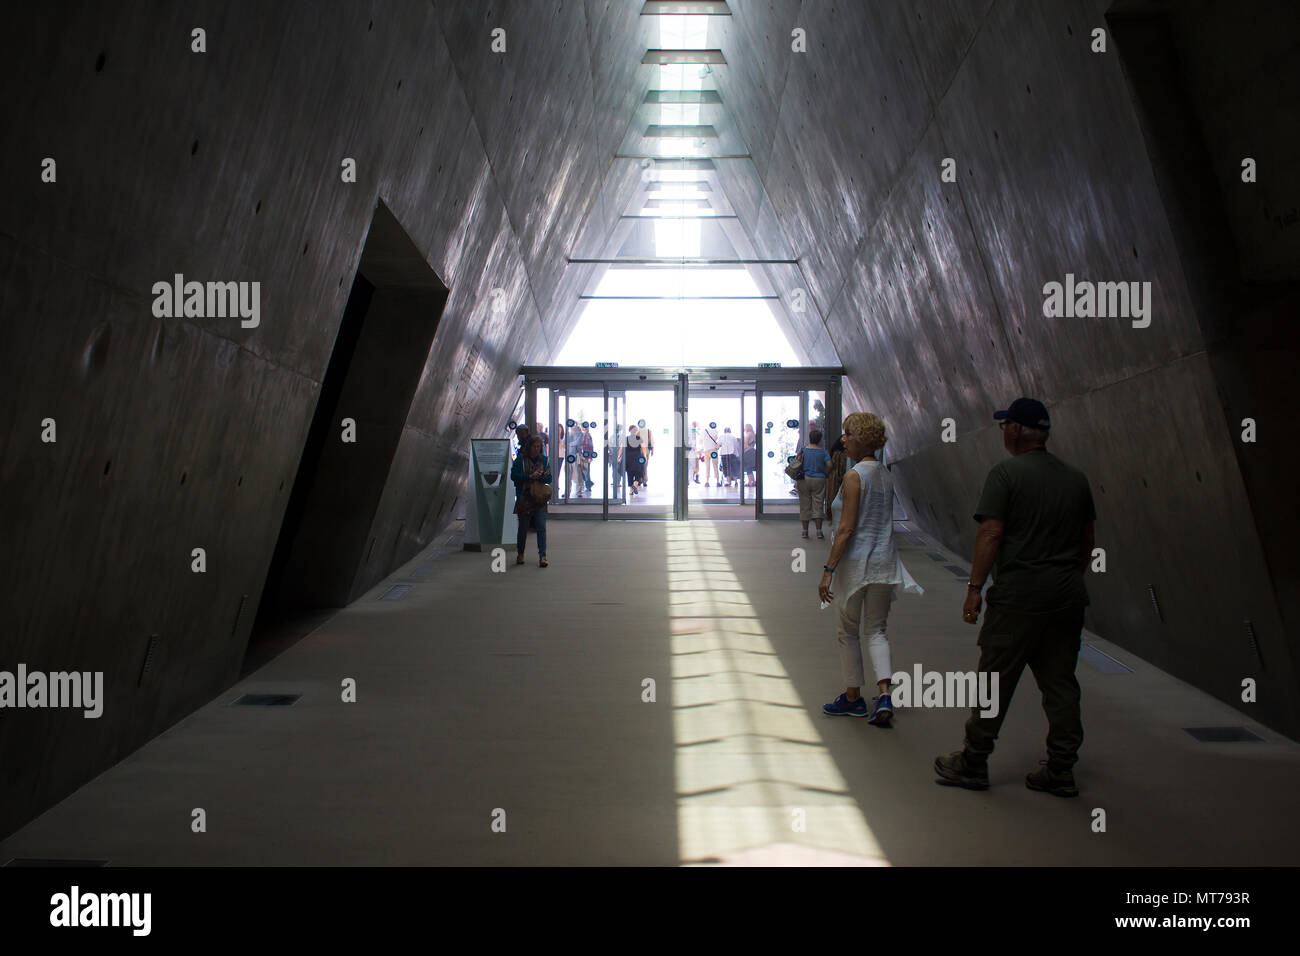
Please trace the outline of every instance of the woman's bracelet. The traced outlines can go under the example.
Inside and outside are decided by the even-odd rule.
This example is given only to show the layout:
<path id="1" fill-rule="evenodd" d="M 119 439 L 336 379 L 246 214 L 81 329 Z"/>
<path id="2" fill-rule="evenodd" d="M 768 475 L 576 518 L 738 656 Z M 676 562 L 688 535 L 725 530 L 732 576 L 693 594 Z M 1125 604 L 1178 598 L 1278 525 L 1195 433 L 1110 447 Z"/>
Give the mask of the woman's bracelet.
<path id="1" fill-rule="evenodd" d="M 824 571 L 828 572 L 832 574 L 835 572 L 835 568 L 828 565 L 824 565 Z"/>

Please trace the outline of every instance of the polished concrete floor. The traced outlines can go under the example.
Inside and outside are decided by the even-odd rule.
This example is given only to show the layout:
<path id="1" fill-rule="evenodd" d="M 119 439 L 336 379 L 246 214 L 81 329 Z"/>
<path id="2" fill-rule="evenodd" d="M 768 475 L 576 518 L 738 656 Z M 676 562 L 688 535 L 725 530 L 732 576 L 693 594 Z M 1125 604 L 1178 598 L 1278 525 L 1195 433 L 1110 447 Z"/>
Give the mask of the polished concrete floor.
<path id="1" fill-rule="evenodd" d="M 531 538 L 528 564 L 493 573 L 491 554 L 432 549 L 251 675 L 0 844 L 0 858 L 74 858 L 133 864 L 674 864 L 685 863 L 1273 865 L 1300 861 L 1293 797 L 1300 783 L 1300 746 L 1091 634 L 1087 642 L 1132 670 L 1116 669 L 1090 650 L 1079 666 L 1087 737 L 1076 774 L 1083 794 L 1072 801 L 1026 790 L 1022 777 L 1042 759 L 1045 724 L 1033 679 L 1026 674 L 1011 708 L 984 794 L 934 785 L 932 760 L 959 745 L 965 711 L 912 708 L 885 731 L 855 719 L 822 717 L 820 706 L 841 690 L 831 613 L 819 611 L 815 589 L 827 542 L 800 541 L 795 522 L 700 522 L 551 522 L 549 569 L 538 568 Z M 967 563 L 918 537 L 904 547 L 904 561 L 927 593 L 899 598 L 889 619 L 895 670 L 974 670 L 976 632 L 959 619 Z M 1202 744 L 1184 727 L 1249 726 L 1263 741 Z M 302 694 L 292 707 L 229 706 L 247 692 Z M 807 573 L 792 571 L 792 548 L 807 547 Z M 381 598 L 403 582 L 411 587 L 399 601 Z M 343 702 L 341 686 L 356 681 L 356 702 Z M 191 830 L 197 808 L 206 815 L 206 833 Z"/>

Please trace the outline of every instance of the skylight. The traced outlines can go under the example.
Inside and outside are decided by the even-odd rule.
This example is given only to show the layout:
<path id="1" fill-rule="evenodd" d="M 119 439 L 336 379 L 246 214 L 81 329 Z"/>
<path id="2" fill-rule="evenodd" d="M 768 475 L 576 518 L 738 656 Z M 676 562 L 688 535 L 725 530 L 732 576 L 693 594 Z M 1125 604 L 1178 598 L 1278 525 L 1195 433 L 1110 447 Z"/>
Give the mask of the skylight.
<path id="1" fill-rule="evenodd" d="M 734 247 L 747 244 L 712 163 L 696 169 L 659 168 L 646 159 L 641 170 L 645 178 L 624 218 L 655 220 L 615 241 L 627 250 L 615 255 L 644 262 L 650 256 L 663 263 L 609 266 L 594 289 L 589 289 L 578 322 L 556 361 L 561 364 L 583 365 L 612 360 L 627 366 L 668 366 L 755 365 L 767 361 L 789 366 L 802 364 L 779 325 L 776 298 L 764 290 L 745 265 L 709 265 L 681 260 L 742 258 Z M 651 65 L 650 96 L 635 116 L 631 135 L 642 137 L 643 150 L 653 156 L 705 158 L 719 153 L 717 125 L 725 105 L 717 94 L 711 65 L 697 63 Z M 658 15 L 658 50 L 708 50 L 710 17 L 694 15 Z M 683 90 L 702 95 L 679 98 L 704 102 L 673 102 Z M 705 242 L 704 222 L 711 221 Z"/>

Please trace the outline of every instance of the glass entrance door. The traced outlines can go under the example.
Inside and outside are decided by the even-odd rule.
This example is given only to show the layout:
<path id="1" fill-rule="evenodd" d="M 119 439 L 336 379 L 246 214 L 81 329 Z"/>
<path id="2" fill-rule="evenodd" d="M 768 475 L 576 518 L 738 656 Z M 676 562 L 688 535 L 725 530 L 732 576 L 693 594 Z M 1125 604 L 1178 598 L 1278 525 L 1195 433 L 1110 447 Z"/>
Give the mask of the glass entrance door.
<path id="1" fill-rule="evenodd" d="M 556 388 L 551 391 L 551 449 L 549 454 L 552 467 L 553 485 L 552 510 L 561 513 L 603 516 L 608 492 L 607 476 L 603 464 L 606 432 L 604 390 Z"/>
<path id="2" fill-rule="evenodd" d="M 717 505 L 753 506 L 756 488 L 751 482 L 756 465 L 756 446 L 752 422 L 754 415 L 754 394 L 724 382 L 694 387 L 689 394 L 687 449 L 687 488 L 691 505 L 709 506 L 714 517 L 743 517 L 738 510 L 734 513 L 713 510 Z"/>
<path id="3" fill-rule="evenodd" d="M 651 368 L 524 367 L 526 416 L 536 432 L 546 436 L 553 477 L 552 512 L 576 517 L 605 518 L 687 518 L 689 505 L 699 517 L 725 519 L 751 516 L 794 517 L 799 512 L 796 487 L 784 470 L 789 459 L 801 452 L 814 428 L 824 431 L 827 449 L 837 436 L 842 413 L 839 368 L 778 369 L 762 368 L 657 369 Z"/>
<path id="4" fill-rule="evenodd" d="M 621 518 L 672 517 L 677 513 L 677 469 L 674 451 L 679 440 L 674 387 L 651 388 L 609 388 L 607 417 L 610 425 L 606 454 L 607 485 L 611 490 L 608 515 Z"/>
<path id="5" fill-rule="evenodd" d="M 764 392 L 760 389 L 758 395 L 760 410 L 759 421 L 757 425 L 760 455 L 758 466 L 760 513 L 766 515 L 798 513 L 798 500 L 795 482 L 786 473 L 787 464 L 797 456 L 806 441 L 806 430 L 803 423 L 800 393 L 776 394 Z"/>

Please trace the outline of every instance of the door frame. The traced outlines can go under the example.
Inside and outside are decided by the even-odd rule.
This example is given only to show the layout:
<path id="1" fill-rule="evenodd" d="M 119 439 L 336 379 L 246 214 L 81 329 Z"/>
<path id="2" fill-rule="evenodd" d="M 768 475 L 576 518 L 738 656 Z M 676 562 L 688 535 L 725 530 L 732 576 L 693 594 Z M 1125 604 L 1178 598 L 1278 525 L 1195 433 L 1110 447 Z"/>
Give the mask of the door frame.
<path id="1" fill-rule="evenodd" d="M 841 423 L 843 367 L 820 366 L 788 368 L 756 367 L 685 367 L 681 368 L 562 366 L 524 366 L 519 370 L 525 381 L 525 419 L 530 429 L 537 431 L 537 387 L 549 388 L 553 403 L 556 390 L 572 390 L 602 395 L 606 432 L 605 456 L 608 460 L 609 392 L 661 389 L 674 391 L 674 486 L 672 520 L 689 519 L 689 456 L 694 452 L 689 443 L 689 395 L 692 384 L 727 382 L 728 390 L 735 390 L 741 401 L 741 438 L 743 443 L 744 394 L 753 393 L 755 406 L 756 456 L 755 518 L 764 519 L 762 457 L 765 453 L 762 424 L 762 399 L 764 394 L 800 395 L 800 436 L 806 444 L 809 424 L 808 391 L 824 392 L 825 434 L 838 436 Z M 609 520 L 610 474 L 600 514 L 555 514 L 563 518 Z M 632 520 L 665 520 L 667 514 L 641 515 L 629 513 L 625 517 Z M 552 442 L 558 442 L 558 430 L 552 422 Z M 770 518 L 788 518 L 774 513 Z"/>

